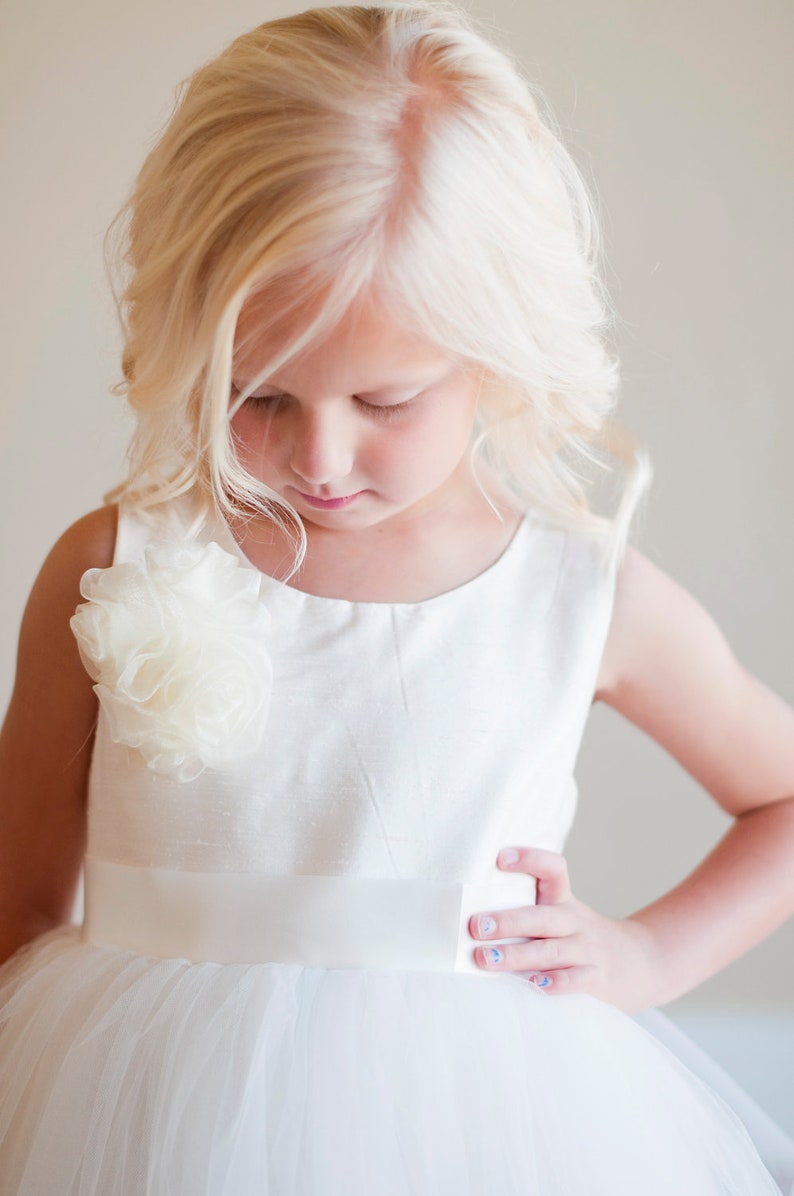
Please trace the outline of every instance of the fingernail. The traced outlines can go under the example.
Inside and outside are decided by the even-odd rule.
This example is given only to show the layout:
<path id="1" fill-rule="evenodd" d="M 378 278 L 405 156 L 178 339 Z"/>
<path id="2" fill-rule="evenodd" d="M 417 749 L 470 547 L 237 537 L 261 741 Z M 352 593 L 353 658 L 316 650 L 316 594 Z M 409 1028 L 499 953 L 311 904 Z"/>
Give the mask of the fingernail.
<path id="1" fill-rule="evenodd" d="M 478 921 L 478 931 L 481 937 L 487 936 L 493 934 L 496 928 L 496 920 L 490 915 L 481 915 Z"/>
<path id="2" fill-rule="evenodd" d="M 535 976 L 530 977 L 530 982 L 539 988 L 547 988 L 552 985 L 553 982 L 550 976 L 539 977 Z"/>
<path id="3" fill-rule="evenodd" d="M 502 864 L 511 864 L 517 862 L 519 858 L 519 852 L 516 848 L 510 847 L 501 850 L 498 855 L 498 861 Z"/>
<path id="4" fill-rule="evenodd" d="M 497 948 L 487 948 L 482 950 L 482 954 L 484 961 L 487 966 L 493 966 L 503 961 L 503 953 Z"/>

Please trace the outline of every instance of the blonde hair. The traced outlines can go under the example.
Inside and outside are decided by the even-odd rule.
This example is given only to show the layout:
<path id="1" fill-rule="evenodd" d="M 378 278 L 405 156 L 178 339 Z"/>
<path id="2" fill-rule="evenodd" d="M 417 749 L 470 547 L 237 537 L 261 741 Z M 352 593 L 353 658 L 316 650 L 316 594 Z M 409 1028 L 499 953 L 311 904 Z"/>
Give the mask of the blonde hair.
<path id="1" fill-rule="evenodd" d="M 301 322 L 262 376 L 327 335 L 356 300 L 374 289 L 397 324 L 483 372 L 473 463 L 485 462 L 523 505 L 534 505 L 559 526 L 606 533 L 613 550 L 622 541 L 646 472 L 644 462 L 608 421 L 618 390 L 618 365 L 604 344 L 611 313 L 598 271 L 599 243 L 593 205 L 577 168 L 513 60 L 478 32 L 469 16 L 445 0 L 423 3 L 321 8 L 266 23 L 234 41 L 186 83 L 168 126 L 144 163 L 132 195 L 111 231 L 120 234 L 129 280 L 118 301 L 125 334 L 123 385 L 137 416 L 128 479 L 109 496 L 147 506 L 192 491 L 226 515 L 253 508 L 301 531 L 296 513 L 240 467 L 231 435 L 229 398 L 235 331 L 242 304 L 254 293 L 261 297 L 262 332 Z M 622 459 L 627 466 L 612 517 L 595 513 L 589 495 L 593 471 L 605 473 Z"/>

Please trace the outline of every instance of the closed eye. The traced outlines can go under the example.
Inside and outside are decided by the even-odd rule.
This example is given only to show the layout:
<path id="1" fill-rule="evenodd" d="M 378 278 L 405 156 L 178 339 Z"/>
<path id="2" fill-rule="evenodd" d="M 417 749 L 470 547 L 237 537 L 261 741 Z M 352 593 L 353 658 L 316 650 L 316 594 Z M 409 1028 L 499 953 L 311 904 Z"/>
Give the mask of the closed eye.
<path id="1" fill-rule="evenodd" d="M 241 406 L 258 409 L 267 409 L 272 412 L 276 410 L 288 396 L 280 393 L 263 395 L 252 394 L 247 396 Z M 232 383 L 230 389 L 230 399 L 236 410 L 241 409 L 239 401 L 243 393 L 241 388 Z"/>
<path id="2" fill-rule="evenodd" d="M 277 407 L 283 403 L 289 397 L 283 394 L 261 395 L 252 394 L 246 399 L 246 403 L 254 407 Z"/>
<path id="3" fill-rule="evenodd" d="M 396 403 L 390 404 L 375 404 L 369 403 L 364 400 L 356 398 L 356 403 L 361 407 L 365 409 L 367 413 L 378 419 L 386 420 L 398 417 L 414 406 L 416 402 L 416 397 Z"/>
<path id="4" fill-rule="evenodd" d="M 417 396 L 395 403 L 373 403 L 353 395 L 353 402 L 368 415 L 376 419 L 386 420 L 396 418 L 416 404 Z M 284 393 L 266 394 L 262 395 L 254 393 L 246 397 L 245 404 L 256 409 L 265 409 L 274 412 L 292 397 Z M 238 399 L 242 392 L 238 387 L 232 384 L 232 400 Z"/>

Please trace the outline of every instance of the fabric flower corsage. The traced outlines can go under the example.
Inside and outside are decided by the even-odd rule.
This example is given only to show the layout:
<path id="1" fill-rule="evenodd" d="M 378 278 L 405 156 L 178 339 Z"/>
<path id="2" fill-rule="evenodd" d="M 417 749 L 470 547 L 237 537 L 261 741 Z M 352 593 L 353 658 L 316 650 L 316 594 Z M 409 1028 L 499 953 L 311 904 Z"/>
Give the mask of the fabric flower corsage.
<path id="1" fill-rule="evenodd" d="M 70 622 L 83 660 L 108 721 L 112 741 L 138 749 L 151 770 L 188 782 L 207 769 L 227 770 L 254 753 L 261 740 L 268 711 L 272 684 L 272 666 L 267 649 L 270 615 L 259 598 L 260 575 L 213 542 L 207 544 L 155 542 L 145 546 L 143 563 L 120 563 L 105 569 L 90 569 L 81 578 L 81 593 L 88 601 L 78 607 Z"/>

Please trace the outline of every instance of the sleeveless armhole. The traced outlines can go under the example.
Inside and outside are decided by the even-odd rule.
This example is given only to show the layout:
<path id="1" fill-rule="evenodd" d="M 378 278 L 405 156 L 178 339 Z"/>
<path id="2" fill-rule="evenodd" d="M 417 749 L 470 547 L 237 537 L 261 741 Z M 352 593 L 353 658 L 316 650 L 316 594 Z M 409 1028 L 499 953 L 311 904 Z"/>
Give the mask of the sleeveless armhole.
<path id="1" fill-rule="evenodd" d="M 565 533 L 565 539 L 554 601 L 582 627 L 583 634 L 581 642 L 584 652 L 581 676 L 594 698 L 613 615 L 619 562 L 613 558 L 605 562 L 600 542 L 594 537 Z M 578 612 L 574 617 L 571 610 L 578 606 Z"/>
<path id="2" fill-rule="evenodd" d="M 147 521 L 138 510 L 128 504 L 120 503 L 118 509 L 116 541 L 113 557 L 113 565 L 137 559 L 141 556 L 144 545 L 151 536 L 151 528 L 147 525 Z"/>
<path id="3" fill-rule="evenodd" d="M 115 548 L 113 556 L 113 564 L 142 560 L 144 547 L 151 541 L 172 540 L 183 540 L 188 528 L 188 519 L 178 500 L 170 503 L 151 508 L 141 509 L 127 503 L 119 502 Z"/>

